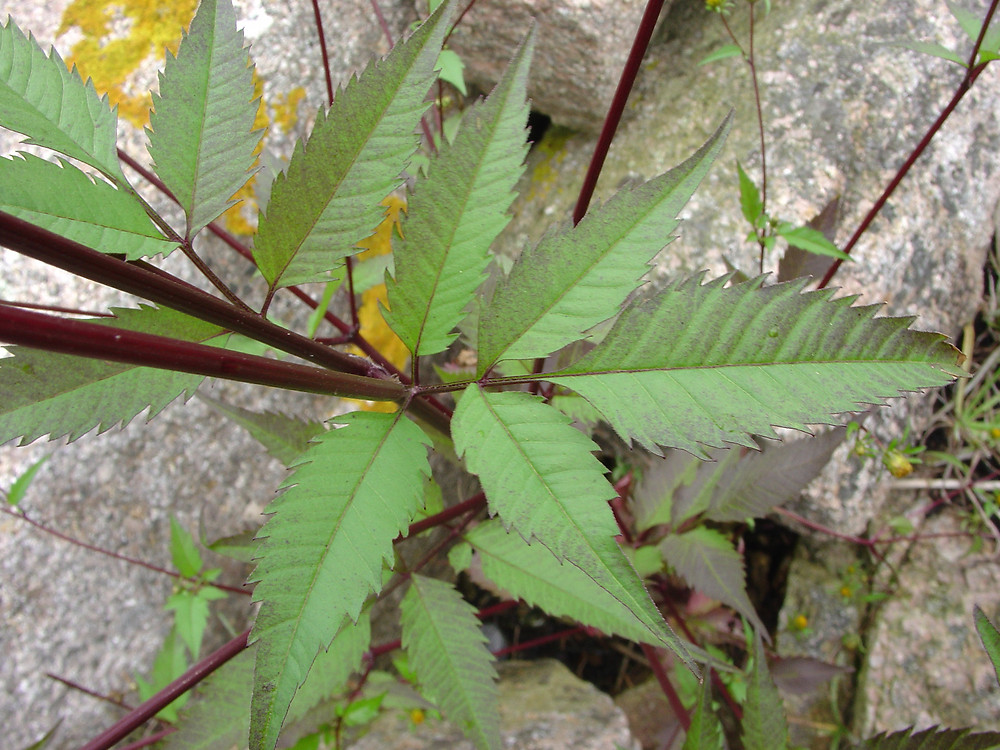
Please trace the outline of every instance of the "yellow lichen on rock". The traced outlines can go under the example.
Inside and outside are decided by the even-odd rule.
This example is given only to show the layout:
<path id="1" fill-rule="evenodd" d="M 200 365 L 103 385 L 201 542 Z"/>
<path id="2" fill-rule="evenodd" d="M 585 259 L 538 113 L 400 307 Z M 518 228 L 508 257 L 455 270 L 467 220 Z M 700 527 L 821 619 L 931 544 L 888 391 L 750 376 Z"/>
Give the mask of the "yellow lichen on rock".
<path id="1" fill-rule="evenodd" d="M 409 357 L 409 350 L 383 319 L 380 305 L 388 307 L 386 284 L 380 283 L 362 293 L 362 301 L 358 311 L 361 336 L 397 368 L 402 369 Z M 395 195 L 391 195 L 381 203 L 386 207 L 385 217 L 372 235 L 357 244 L 366 249 L 355 257 L 359 261 L 387 254 L 392 252 L 391 240 L 394 231 L 400 231 L 400 213 L 406 209 L 406 201 Z M 393 412 L 399 407 L 393 403 L 371 402 L 358 402 L 363 410 Z M 352 353 L 365 356 L 358 347 L 351 347 Z"/>
<path id="2" fill-rule="evenodd" d="M 65 10 L 57 34 L 62 35 L 76 28 L 83 36 L 74 44 L 66 61 L 69 66 L 76 65 L 84 78 L 91 77 L 98 92 L 107 93 L 112 104 L 119 106 L 119 115 L 137 126 L 144 126 L 148 121 L 150 98 L 148 92 L 133 95 L 127 91 L 126 81 L 148 57 L 162 58 L 165 48 L 175 54 L 180 41 L 180 29 L 188 27 L 197 6 L 197 0 L 171 0 L 167 2 L 152 2 L 148 0 L 121 0 L 112 4 L 102 0 L 73 0 Z"/>

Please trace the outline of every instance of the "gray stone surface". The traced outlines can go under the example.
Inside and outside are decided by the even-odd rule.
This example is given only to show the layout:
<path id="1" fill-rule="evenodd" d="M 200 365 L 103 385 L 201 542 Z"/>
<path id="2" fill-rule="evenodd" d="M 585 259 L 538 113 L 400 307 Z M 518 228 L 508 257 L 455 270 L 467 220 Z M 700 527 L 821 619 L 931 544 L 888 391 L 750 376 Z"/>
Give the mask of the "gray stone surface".
<path id="1" fill-rule="evenodd" d="M 460 55 L 466 66 L 465 79 L 487 92 L 498 81 L 511 57 L 511 51 L 519 44 L 534 20 L 538 29 L 529 93 L 534 109 L 547 115 L 560 125 L 586 131 L 599 130 L 612 98 L 646 4 L 645 0 L 494 0 L 476 4 L 459 25 L 448 44 Z"/>
<path id="2" fill-rule="evenodd" d="M 550 659 L 529 662 L 505 661 L 498 665 L 500 702 L 499 706 L 502 746 L 511 750 L 609 750 L 617 746 L 629 750 L 639 750 L 639 745 L 630 734 L 625 714 L 611 699 L 592 685 L 577 678 L 560 662 Z M 473 746 L 458 730 L 445 722 L 429 721 L 415 727 L 406 715 L 385 714 L 373 724 L 369 732 L 349 747 L 353 750 L 380 750 L 391 747 L 397 750 L 472 750 Z"/>
<path id="3" fill-rule="evenodd" d="M 955 66 L 887 45 L 906 37 L 957 44 L 962 38 L 937 0 L 915 0 L 907 5 L 860 4 L 845 0 L 800 0 L 774 4 L 774 13 L 760 25 L 759 49 L 768 144 L 769 204 L 774 215 L 803 223 L 838 193 L 843 204 L 837 239 L 842 243 L 947 98 L 960 74 Z M 2 743 L 21 748 L 63 717 L 59 746 L 74 746 L 107 724 L 117 712 L 43 677 L 48 670 L 102 691 L 127 690 L 133 673 L 147 668 L 168 623 L 160 610 L 170 586 L 156 575 L 70 547 L 5 517 L 0 522 L 0 716 L 7 717 Z M 171 512 L 191 529 L 203 518 L 208 533 L 249 522 L 269 499 L 280 469 L 248 439 L 197 403 L 171 406 L 147 428 L 139 418 L 124 431 L 89 437 L 57 452 L 34 484 L 25 506 L 33 516 L 85 540 L 165 565 Z M 887 301 L 889 314 L 921 313 L 921 326 L 951 332 L 971 316 L 978 301 L 980 271 L 1000 190 L 1000 134 L 994 124 L 1000 107 L 995 69 L 990 69 L 969 95 L 855 252 L 857 262 L 842 270 L 837 282 L 869 303 Z M 738 59 L 698 69 L 693 63 L 726 41 L 716 19 L 701 10 L 702 3 L 677 3 L 663 23 L 598 191 L 604 198 L 622 184 L 651 177 L 688 157 L 733 106 L 737 122 L 728 146 L 700 192 L 683 213 L 682 237 L 661 257 L 656 277 L 724 267 L 723 256 L 749 270 L 755 258 L 740 217 L 734 161 L 738 158 L 754 176 L 761 164 L 748 80 Z M 514 254 L 552 222 L 568 216 L 592 146 L 592 137 L 556 130 L 535 149 L 502 251 Z M 257 2 L 238 11 L 254 21 L 248 32 L 263 76 L 276 93 L 301 84 L 309 92 L 307 110 L 325 99 L 308 5 L 276 6 Z M 846 465 L 825 474 L 800 512 L 843 532 L 856 533 L 884 504 L 877 477 Z M 46 271 L 5 251 L 0 256 L 0 294 L 88 307 L 120 301 L 116 294 L 93 297 L 89 286 Z M 968 620 L 953 614 L 943 618 L 947 632 L 932 636 L 897 627 L 886 646 L 875 645 L 868 685 L 903 688 L 920 664 L 879 674 L 874 668 L 895 664 L 893 653 L 922 655 L 932 641 L 958 658 L 957 642 L 968 643 Z M 368 49 L 384 50 L 365 2 L 326 4 L 329 43 L 344 72 L 359 64 Z M 997 579 L 992 568 L 954 559 L 947 565 L 966 576 L 900 606 L 943 613 L 945 593 L 985 588 Z M 240 404 L 321 416 L 330 409 L 323 401 L 247 394 Z M 0 450 L 0 485 L 4 486 L 52 445 Z M 61 5 L 28 7 L 29 25 L 43 40 L 56 27 Z M 911 702 L 897 693 L 869 696 L 872 726 Z M 598 101 L 595 94 L 557 88 L 540 109 L 553 115 L 572 101 Z M 956 711 L 963 701 L 979 706 L 967 691 L 987 689 L 977 671 L 966 684 L 947 683 Z M 413 7 L 384 3 L 398 36 Z M 957 713 L 923 715 L 924 705 L 908 721 L 964 721 Z M 907 414 L 899 410 L 884 425 L 890 437 Z M 148 461 L 152 455 L 168 457 L 153 472 Z M 740 14 L 733 14 L 735 31 L 746 33 Z M 965 722 L 993 715 L 976 708 Z M 600 120 L 602 103 L 588 121 Z"/>
<path id="4" fill-rule="evenodd" d="M 898 730 L 914 725 L 922 729 L 934 725 L 973 726 L 980 730 L 1000 730 L 1000 690 L 994 670 L 982 646 L 973 622 L 973 606 L 978 605 L 995 624 L 1000 616 L 1000 564 L 994 544 L 987 540 L 983 550 L 974 553 L 969 539 L 960 535 L 964 528 L 958 510 L 949 509 L 918 526 L 920 535 L 939 535 L 897 550 L 890 559 L 898 571 L 897 594 L 882 608 L 874 630 L 858 707 L 858 721 L 864 734 Z M 914 502 L 914 511 L 927 506 L 931 499 L 925 496 Z"/>
<path id="5" fill-rule="evenodd" d="M 55 747 L 77 747 L 121 716 L 123 711 L 64 686 L 46 676 L 47 671 L 104 694 L 123 694 L 133 702 L 134 674 L 147 672 L 171 620 L 161 609 L 172 588 L 170 578 L 104 557 L 35 531 L 20 520 L 0 515 L 0 714 L 5 719 L 0 748 L 24 748 L 61 720 Z M 89 435 L 67 446 L 39 441 L 26 448 L 0 447 L 0 487 L 5 488 L 33 462 L 47 453 L 54 454 L 32 486 L 23 506 L 31 517 L 85 542 L 169 568 L 170 515 L 196 534 L 201 526 L 210 539 L 259 524 L 261 511 L 284 476 L 284 469 L 241 430 L 199 401 L 172 404 L 147 426 L 141 414 L 125 430 Z M 302 115 L 326 101 L 325 87 L 309 3 L 277 6 L 238 2 L 237 15 L 248 22 L 247 35 L 265 85 L 265 98 L 301 85 L 308 91 Z M 0 297 L 92 310 L 133 303 L 125 296 L 0 249 Z M 370 51 L 387 49 L 367 3 L 325 3 L 327 31 L 337 81 L 367 61 Z M 248 408 L 278 410 L 316 419 L 333 414 L 330 400 L 226 383 L 206 384 L 208 393 Z M 65 1 L 16 8 L 15 20 L 46 44 L 52 41 Z M 226 249 L 209 247 L 208 259 L 238 289 L 259 296 L 261 284 L 252 282 L 249 267 Z M 250 611 L 247 599 L 236 596 L 220 611 L 236 633 L 243 629 Z M 120 143 L 143 164 L 149 162 L 141 135 L 122 124 Z M 412 16 L 412 7 L 382 3 L 397 37 Z M 211 557 L 209 564 L 226 567 L 225 582 L 239 586 L 248 570 Z M 147 89 L 156 78 L 152 60 L 134 75 L 136 90 Z M 192 282 L 197 279 L 177 253 L 165 267 Z M 274 154 L 291 151 L 287 133 L 270 142 Z M 216 619 L 207 648 L 218 646 L 226 631 Z M 0 153 L 8 153 L 17 141 L 4 132 Z"/>

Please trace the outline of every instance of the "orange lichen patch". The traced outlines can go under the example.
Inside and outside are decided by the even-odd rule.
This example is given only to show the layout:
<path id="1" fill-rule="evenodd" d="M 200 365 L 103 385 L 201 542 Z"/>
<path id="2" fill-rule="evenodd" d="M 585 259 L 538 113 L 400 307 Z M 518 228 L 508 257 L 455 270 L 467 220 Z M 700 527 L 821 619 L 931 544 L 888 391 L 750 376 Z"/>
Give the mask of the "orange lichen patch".
<path id="1" fill-rule="evenodd" d="M 361 335 L 397 368 L 403 368 L 409 355 L 408 349 L 387 324 L 382 315 L 380 305 L 388 305 L 386 284 L 379 284 L 362 293 L 362 303 L 359 309 L 359 319 L 361 327 Z M 356 256 L 359 261 L 391 253 L 392 249 L 391 240 L 394 231 L 399 232 L 400 222 L 400 213 L 405 209 L 406 201 L 392 194 L 381 203 L 386 207 L 385 217 L 372 235 L 357 244 L 365 250 Z M 354 352 L 363 356 L 359 349 Z"/>
<path id="2" fill-rule="evenodd" d="M 362 294 L 362 303 L 358 310 L 361 336 L 397 368 L 403 368 L 409 356 L 409 351 L 384 320 L 380 305 L 387 305 L 387 291 L 385 283 L 376 285 Z M 356 256 L 359 261 L 390 253 L 392 249 L 391 243 L 393 232 L 400 229 L 400 213 L 405 210 L 406 201 L 394 195 L 390 195 L 382 203 L 386 208 L 385 217 L 372 235 L 357 244 L 366 249 Z M 360 402 L 362 410 L 394 412 L 398 407 L 394 403 Z M 351 347 L 351 352 L 360 356 L 365 355 L 358 347 Z"/>
<path id="3" fill-rule="evenodd" d="M 75 28 L 82 32 L 82 39 L 74 45 L 66 62 L 70 66 L 76 65 L 84 78 L 91 77 L 98 92 L 107 93 L 112 104 L 119 105 L 119 115 L 139 127 L 147 123 L 150 103 L 149 93 L 133 94 L 127 91 L 126 80 L 149 56 L 162 57 L 164 48 L 176 52 L 182 29 L 189 25 L 197 5 L 197 0 L 171 0 L 167 2 L 152 2 L 148 0 L 122 0 L 110 4 L 103 0 L 73 0 L 64 12 L 57 34 L 61 35 Z"/>
<path id="4" fill-rule="evenodd" d="M 98 93 L 107 93 L 112 104 L 118 106 L 121 118 L 141 127 L 148 123 L 151 100 L 149 92 L 135 93 L 129 91 L 129 77 L 150 57 L 162 65 L 165 48 L 176 55 L 183 29 L 189 27 L 199 0 L 121 0 L 111 3 L 101 0 L 73 0 L 63 13 L 58 35 L 77 30 L 83 37 L 72 48 L 66 64 L 78 67 L 82 76 L 91 78 Z M 254 96 L 259 100 L 254 129 L 267 129 L 272 121 L 288 133 L 297 121 L 299 105 L 306 93 L 302 87 L 297 87 L 287 94 L 278 94 L 270 105 L 273 116 L 263 98 L 263 81 L 254 70 Z M 232 197 L 240 202 L 223 215 L 224 225 L 234 234 L 248 236 L 255 232 L 257 211 L 253 178 Z M 260 142 L 256 154 L 263 147 Z"/>
<path id="5" fill-rule="evenodd" d="M 254 187 L 256 176 L 254 176 L 239 190 L 232 196 L 232 200 L 239 201 L 222 215 L 223 222 L 228 231 L 239 236 L 249 236 L 255 233 L 257 216 L 260 208 L 257 203 Z M 271 121 L 263 96 L 263 81 L 254 69 L 253 73 L 254 97 L 258 104 L 253 129 L 267 130 Z M 264 143 L 262 138 L 257 145 L 254 151 L 255 157 L 260 155 Z"/>
<path id="6" fill-rule="evenodd" d="M 279 94 L 271 104 L 273 113 L 271 119 L 272 123 L 284 132 L 289 133 L 298 121 L 298 107 L 307 95 L 304 87 L 298 86 L 286 94 Z"/>

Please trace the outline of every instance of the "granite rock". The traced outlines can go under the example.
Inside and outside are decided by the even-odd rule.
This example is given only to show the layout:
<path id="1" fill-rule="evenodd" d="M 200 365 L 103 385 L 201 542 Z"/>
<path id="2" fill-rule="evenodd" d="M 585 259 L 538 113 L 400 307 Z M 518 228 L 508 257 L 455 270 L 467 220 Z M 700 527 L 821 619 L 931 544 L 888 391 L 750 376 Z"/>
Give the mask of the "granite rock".
<path id="1" fill-rule="evenodd" d="M 538 33 L 529 89 L 533 109 L 550 117 L 556 124 L 583 131 L 594 131 L 600 128 L 616 87 L 646 4 L 645 0 L 500 0 L 475 4 L 449 39 L 449 47 L 459 54 L 466 66 L 465 79 L 484 91 L 489 91 L 501 76 L 515 49 L 533 22 L 537 24 Z"/>
<path id="2" fill-rule="evenodd" d="M 511 661 L 498 663 L 499 706 L 502 746 L 511 750 L 604 750 L 617 747 L 638 750 L 639 745 L 631 736 L 625 715 L 610 698 L 591 684 L 578 679 L 560 662 L 550 659 L 528 662 Z M 353 750 L 378 750 L 389 747 L 399 750 L 472 750 L 473 746 L 456 728 L 444 722 L 428 721 L 416 727 L 406 715 L 386 714 L 375 722 L 364 736 L 349 746 Z"/>

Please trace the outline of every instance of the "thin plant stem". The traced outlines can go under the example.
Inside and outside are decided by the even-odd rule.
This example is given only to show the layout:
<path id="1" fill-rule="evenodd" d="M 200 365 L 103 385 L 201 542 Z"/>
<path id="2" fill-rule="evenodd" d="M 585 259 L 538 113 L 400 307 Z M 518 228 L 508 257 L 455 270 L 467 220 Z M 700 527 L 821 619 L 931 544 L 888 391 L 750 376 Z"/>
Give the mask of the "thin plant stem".
<path id="1" fill-rule="evenodd" d="M 334 89 L 322 20 L 321 12 L 318 0 L 312 0 L 312 4 L 320 49 L 323 69 L 324 73 L 328 99 L 328 106 L 333 104 L 334 96 Z"/>
<path id="2" fill-rule="evenodd" d="M 486 505 L 485 494 L 480 492 L 468 499 L 427 518 L 410 525 L 404 537 L 400 537 L 396 541 L 401 541 L 405 538 L 410 538 L 426 530 L 443 524 L 466 513 L 479 510 Z"/>
<path id="3" fill-rule="evenodd" d="M 588 632 L 585 627 L 580 626 L 566 629 L 561 631 L 503 648 L 493 652 L 494 656 L 498 658 L 514 653 L 528 650 L 555 641 L 564 639 L 572 635 Z"/>
<path id="4" fill-rule="evenodd" d="M 86 687 L 76 682 L 47 671 L 45 676 L 70 688 L 71 689 L 96 699 L 110 704 L 116 707 L 128 711 L 134 708 L 121 700 L 108 695 L 102 694 Z"/>
<path id="5" fill-rule="evenodd" d="M 753 86 L 758 124 L 760 145 L 762 185 L 761 190 L 761 212 L 766 215 L 767 193 L 767 173 L 765 135 L 760 90 L 757 72 L 755 54 L 755 37 L 754 28 L 756 5 L 751 3 L 750 10 L 749 41 L 749 53 L 746 59 L 750 69 Z M 760 237 L 759 273 L 763 273 L 765 247 L 764 238 Z"/>
<path id="6" fill-rule="evenodd" d="M 988 61 L 977 65 L 976 61 L 987 29 L 997 9 L 1000 0 L 992 0 L 979 34 L 970 56 L 964 75 L 951 99 L 895 174 L 859 225 L 843 249 L 844 254 L 849 255 L 859 240 L 864 234 L 895 190 L 965 95 L 988 65 Z M 838 258 L 830 267 L 820 282 L 817 288 L 821 289 L 827 286 L 842 264 L 843 260 Z"/>
<path id="7" fill-rule="evenodd" d="M 35 310 L 54 313 L 60 313 L 90 317 L 100 317 L 111 318 L 115 317 L 112 313 L 106 312 L 88 311 L 52 305 L 38 304 L 20 301 L 6 300 L 0 299 L 0 305 L 4 305 L 32 310 Z"/>
<path id="8" fill-rule="evenodd" d="M 246 589 L 217 583 L 197 581 L 196 579 L 188 578 L 175 571 L 171 570 L 88 543 L 65 534 L 49 526 L 31 518 L 22 509 L 20 512 L 6 508 L 0 508 L 4 513 L 24 521 L 34 528 L 78 547 L 133 565 L 138 566 L 180 580 L 184 580 L 241 595 L 248 596 L 253 593 Z"/>
<path id="9" fill-rule="evenodd" d="M 728 35 L 739 49 L 750 71 L 755 100 L 755 106 L 758 126 L 761 158 L 761 214 L 766 216 L 767 189 L 766 142 L 760 91 L 756 65 L 755 50 L 755 3 L 750 4 L 750 19 L 748 49 L 744 50 L 724 15 L 720 14 L 721 21 Z M 765 249 L 766 251 L 765 236 L 755 225 L 754 229 L 760 249 L 759 260 L 759 272 L 763 274 Z"/>
<path id="10" fill-rule="evenodd" d="M 647 0 L 635 37 L 608 110 L 575 206 L 572 218 L 574 226 L 578 224 L 586 214 L 593 196 L 596 185 L 625 108 L 630 93 L 633 87 L 658 19 L 664 4 L 664 0 Z M 545 358 L 537 358 L 534 364 L 533 372 L 540 373 L 544 365 Z M 538 381 L 532 381 L 530 387 L 530 392 L 537 395 L 540 385 Z"/>
<path id="11" fill-rule="evenodd" d="M 664 4 L 663 0 L 648 0 L 642 16 L 631 48 L 597 142 L 573 214 L 573 224 L 578 224 L 587 212 L 598 180 L 636 78 L 650 41 L 657 21 Z"/>
<path id="12" fill-rule="evenodd" d="M 140 750 L 156 743 L 163 739 L 169 735 L 174 733 L 178 730 L 173 727 L 167 727 L 149 736 L 135 742 L 122 747 L 120 750 Z"/>
<path id="13" fill-rule="evenodd" d="M 648 644 L 642 643 L 641 647 L 644 655 L 648 661 L 652 670 L 674 713 L 682 727 L 687 731 L 690 727 L 691 719 L 677 691 L 663 667 L 656 650 Z"/>
<path id="14" fill-rule="evenodd" d="M 443 42 L 443 46 L 447 45 L 449 39 L 456 29 L 462 22 L 467 14 L 476 4 L 478 0 L 471 0 L 462 11 L 452 25 L 445 37 Z"/>
<path id="15" fill-rule="evenodd" d="M 324 71 L 328 100 L 328 106 L 332 106 L 334 99 L 334 89 L 321 12 L 318 0 L 312 0 L 316 28 L 320 46 L 322 65 Z M 348 295 L 352 324 L 355 329 L 359 326 L 358 314 L 356 305 L 353 275 L 353 259 L 350 255 L 344 258 L 348 289 Z"/>
<path id="16" fill-rule="evenodd" d="M 107 750 L 123 739 L 183 694 L 206 679 L 212 673 L 243 651 L 247 646 L 250 630 L 246 630 L 200 661 L 171 683 L 131 711 L 108 729 L 84 745 L 80 750 Z"/>

